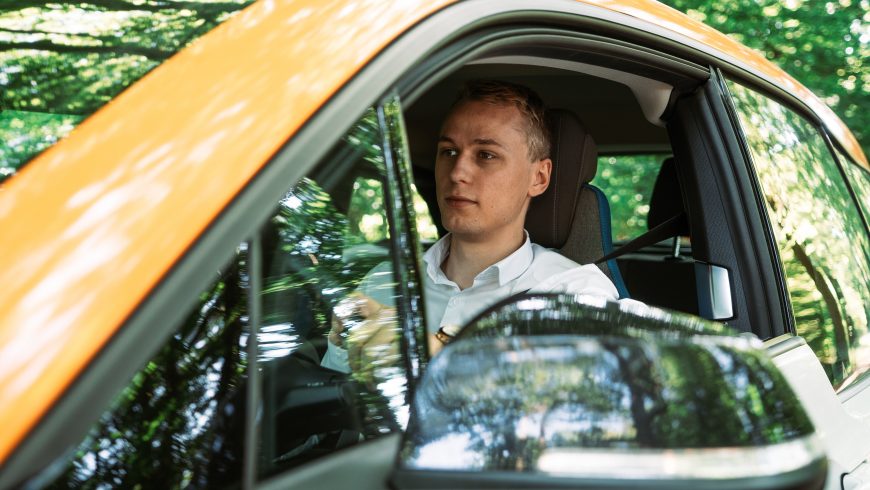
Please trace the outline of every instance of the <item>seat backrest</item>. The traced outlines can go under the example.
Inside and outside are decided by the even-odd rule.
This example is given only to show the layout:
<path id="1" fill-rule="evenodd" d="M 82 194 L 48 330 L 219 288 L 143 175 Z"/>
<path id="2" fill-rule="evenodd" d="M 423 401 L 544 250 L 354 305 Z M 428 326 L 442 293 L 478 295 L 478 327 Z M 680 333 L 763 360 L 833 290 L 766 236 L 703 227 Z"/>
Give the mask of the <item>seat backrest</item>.
<path id="1" fill-rule="evenodd" d="M 533 242 L 546 247 L 556 249 L 565 256 L 581 264 L 591 263 L 612 251 L 612 241 L 609 203 L 601 190 L 589 184 L 597 170 L 597 148 L 594 141 L 578 118 L 567 110 L 554 109 L 549 111 L 548 118 L 552 136 L 551 158 L 553 163 L 550 185 L 546 192 L 532 200 L 524 223 Z M 597 264 L 616 286 L 621 298 L 629 296 L 615 260 Z"/>

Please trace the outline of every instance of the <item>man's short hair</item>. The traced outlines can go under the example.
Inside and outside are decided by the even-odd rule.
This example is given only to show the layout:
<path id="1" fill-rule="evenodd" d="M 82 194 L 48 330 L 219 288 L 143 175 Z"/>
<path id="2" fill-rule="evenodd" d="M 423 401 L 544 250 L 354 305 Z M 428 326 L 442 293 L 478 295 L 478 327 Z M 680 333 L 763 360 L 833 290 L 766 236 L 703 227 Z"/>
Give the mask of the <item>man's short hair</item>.
<path id="1" fill-rule="evenodd" d="M 534 91 L 525 86 L 497 80 L 473 80 L 466 83 L 460 93 L 454 107 L 465 101 L 477 101 L 495 105 L 513 105 L 519 110 L 525 121 L 528 150 L 528 157 L 533 161 L 550 158 L 551 144 L 550 132 L 546 120 L 546 110 L 542 100 Z"/>

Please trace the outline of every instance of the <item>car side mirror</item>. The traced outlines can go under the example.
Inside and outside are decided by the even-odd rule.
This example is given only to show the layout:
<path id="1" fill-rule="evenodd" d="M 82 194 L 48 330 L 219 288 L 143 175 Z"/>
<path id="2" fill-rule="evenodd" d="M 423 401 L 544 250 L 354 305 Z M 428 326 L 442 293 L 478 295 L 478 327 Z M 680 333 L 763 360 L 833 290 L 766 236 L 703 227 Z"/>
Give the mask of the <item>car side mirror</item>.
<path id="1" fill-rule="evenodd" d="M 828 462 L 810 421 L 786 381 L 767 356 L 760 341 L 700 318 L 633 304 L 622 304 L 566 295 L 527 295 L 498 304 L 471 323 L 431 363 L 416 389 L 408 429 L 404 436 L 391 483 L 398 488 L 516 487 L 627 488 L 821 488 L 825 481 Z"/>

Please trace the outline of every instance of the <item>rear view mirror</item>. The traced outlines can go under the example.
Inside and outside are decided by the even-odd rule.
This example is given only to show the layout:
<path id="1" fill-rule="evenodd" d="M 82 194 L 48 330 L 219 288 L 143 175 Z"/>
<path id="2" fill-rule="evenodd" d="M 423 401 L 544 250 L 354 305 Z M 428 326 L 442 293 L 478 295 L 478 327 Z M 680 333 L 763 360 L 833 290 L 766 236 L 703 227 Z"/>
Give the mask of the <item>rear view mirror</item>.
<path id="1" fill-rule="evenodd" d="M 596 305 L 568 295 L 529 295 L 500 304 L 478 318 L 433 360 L 417 388 L 408 429 L 403 441 L 392 483 L 399 488 L 466 487 L 526 487 L 635 488 L 639 485 L 663 488 L 821 488 L 826 478 L 826 460 L 810 421 L 787 383 L 766 355 L 760 342 L 699 318 L 640 306 L 600 302 Z"/>

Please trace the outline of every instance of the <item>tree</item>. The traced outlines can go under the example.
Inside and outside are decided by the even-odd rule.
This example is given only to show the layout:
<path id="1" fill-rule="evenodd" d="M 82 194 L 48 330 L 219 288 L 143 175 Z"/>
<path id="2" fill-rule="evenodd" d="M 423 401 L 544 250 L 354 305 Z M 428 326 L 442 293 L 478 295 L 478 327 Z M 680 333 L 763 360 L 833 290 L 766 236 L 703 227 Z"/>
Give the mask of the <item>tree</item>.
<path id="1" fill-rule="evenodd" d="M 81 121 L 155 67 L 252 1 L 248 0 L 209 1 L 141 0 L 94 0 L 64 3 L 45 0 L 18 0 L 0 4 L 0 142 L 0 181 L 16 172 L 23 164 L 67 134 Z"/>
<path id="2" fill-rule="evenodd" d="M 865 110 L 870 92 L 870 36 L 870 0 L 831 0 L 827 2 L 802 0 L 661 0 L 666 4 L 725 33 L 740 42 L 763 53 L 768 59 L 777 64 L 821 97 L 847 124 L 858 139 L 866 155 L 870 153 L 870 113 Z"/>

